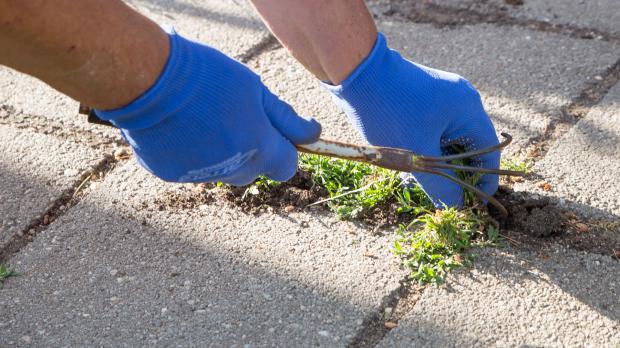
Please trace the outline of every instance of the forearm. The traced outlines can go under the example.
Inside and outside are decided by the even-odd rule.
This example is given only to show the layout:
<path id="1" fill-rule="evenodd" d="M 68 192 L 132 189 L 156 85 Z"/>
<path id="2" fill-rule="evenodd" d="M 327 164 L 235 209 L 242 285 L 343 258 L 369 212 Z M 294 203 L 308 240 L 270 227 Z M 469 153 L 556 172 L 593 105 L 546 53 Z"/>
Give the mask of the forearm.
<path id="1" fill-rule="evenodd" d="M 372 48 L 377 36 L 377 30 L 373 19 L 362 0 L 251 0 L 253 4 L 273 33 L 304 66 L 321 80 L 338 84 L 348 76 L 368 54 Z"/>
<path id="2" fill-rule="evenodd" d="M 140 95 L 156 81 L 167 59 L 169 47 L 167 35 L 153 22 L 133 10 L 119 0 L 0 0 L 0 63 L 40 79 L 65 94 L 88 105 L 101 109 L 110 109 L 124 106 Z"/>

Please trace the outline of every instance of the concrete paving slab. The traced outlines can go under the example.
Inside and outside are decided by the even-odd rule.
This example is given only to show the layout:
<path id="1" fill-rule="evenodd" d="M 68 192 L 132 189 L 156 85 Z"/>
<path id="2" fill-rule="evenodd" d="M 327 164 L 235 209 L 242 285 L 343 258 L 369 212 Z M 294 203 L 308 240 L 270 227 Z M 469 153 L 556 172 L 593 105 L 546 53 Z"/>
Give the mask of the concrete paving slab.
<path id="1" fill-rule="evenodd" d="M 247 1 L 230 0 L 130 0 L 128 2 L 139 11 L 160 24 L 174 26 L 177 32 L 189 38 L 203 42 L 221 50 L 234 57 L 241 55 L 270 34 L 254 10 Z"/>
<path id="2" fill-rule="evenodd" d="M 185 1 L 181 0 L 157 0 L 151 1 L 136 0 L 128 2 L 142 13 L 163 25 L 172 25 L 184 36 L 204 42 L 232 56 L 237 56 L 243 53 L 266 36 L 267 32 L 259 19 L 244 1 L 224 0 Z M 69 126 L 87 130 L 113 137 L 120 138 L 117 131 L 110 128 L 88 124 L 85 117 L 77 114 L 78 102 L 60 93 L 38 80 L 5 67 L 0 66 L 0 105 L 4 104 L 14 108 L 17 113 L 49 117 L 58 120 Z"/>
<path id="3" fill-rule="evenodd" d="M 0 248 L 4 247 L 7 242 L 17 233 L 23 231 L 31 220 L 39 216 L 46 211 L 49 206 L 77 181 L 85 170 L 96 164 L 102 157 L 92 150 L 69 141 L 64 141 L 48 136 L 15 129 L 0 125 Z"/>
<path id="4" fill-rule="evenodd" d="M 570 103 L 590 81 L 614 64 L 620 54 L 620 46 L 594 40 L 581 40 L 559 35 L 514 28 L 488 25 L 471 25 L 455 28 L 437 28 L 432 25 L 411 23 L 381 19 L 379 23 L 380 30 L 385 33 L 391 46 L 413 61 L 436 68 L 459 73 L 471 81 L 481 92 L 485 106 L 496 125 L 497 130 L 511 133 L 515 138 L 515 144 L 507 152 L 516 152 L 525 147 L 529 140 L 541 134 L 550 122 L 561 117 L 560 108 Z M 360 141 L 343 114 L 334 106 L 328 93 L 324 91 L 316 79 L 309 74 L 282 49 L 262 55 L 250 65 L 261 74 L 266 85 L 285 100 L 292 104 L 300 114 L 316 117 L 323 124 L 324 136 L 349 141 Z"/>
<path id="5" fill-rule="evenodd" d="M 596 216 L 610 213 L 620 217 L 620 185 L 618 181 L 620 177 L 620 84 L 616 84 L 608 93 L 601 103 L 595 107 L 566 134 L 556 142 L 543 159 L 536 164 L 534 171 L 551 185 L 551 190 L 547 192 L 542 190 L 536 183 L 526 183 L 515 186 L 521 190 L 532 190 L 558 199 L 561 204 L 567 204 L 587 214 Z"/>
<path id="6" fill-rule="evenodd" d="M 532 20 L 592 29 L 613 34 L 620 34 L 620 2 L 613 0 L 525 0 L 519 5 L 517 1 L 495 0 L 480 1 L 472 0 L 429 0 L 426 4 L 434 4 L 474 10 L 483 13 L 505 13 L 512 17 L 527 20 Z"/>
<path id="7" fill-rule="evenodd" d="M 477 258 L 475 270 L 455 273 L 448 277 L 448 286 L 440 288 L 428 287 L 410 313 L 384 339 L 378 347 L 617 347 L 620 343 L 620 282 L 616 275 L 620 273 L 620 263 L 608 257 L 555 247 L 544 253 L 512 250 L 486 250 Z"/>
<path id="8" fill-rule="evenodd" d="M 7 280 L 0 296 L 0 346 L 22 346 L 27 340 L 34 346 L 249 346 L 345 346 L 361 327 L 363 319 L 378 309 L 383 298 L 396 288 L 405 275 L 390 252 L 391 242 L 387 237 L 371 236 L 364 227 L 338 221 L 332 216 L 310 212 L 266 213 L 258 216 L 248 215 L 222 201 L 197 203 L 192 209 L 161 208 L 153 202 L 172 193 L 183 194 L 196 187 L 165 184 L 155 179 L 131 162 L 111 173 L 103 183 L 96 183 L 89 195 L 69 212 L 61 217 L 11 260 L 11 264 L 22 276 Z M 364 257 L 366 249 L 377 258 Z"/>

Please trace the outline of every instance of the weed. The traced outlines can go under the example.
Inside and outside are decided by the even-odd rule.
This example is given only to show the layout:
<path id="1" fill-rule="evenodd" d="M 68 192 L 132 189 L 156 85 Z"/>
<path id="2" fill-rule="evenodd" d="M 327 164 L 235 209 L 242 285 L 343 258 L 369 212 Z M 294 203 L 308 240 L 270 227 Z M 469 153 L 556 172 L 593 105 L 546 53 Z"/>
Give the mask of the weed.
<path id="1" fill-rule="evenodd" d="M 407 225 L 401 225 L 396 232 L 397 236 L 395 243 L 395 253 L 405 259 L 404 264 L 411 269 L 411 277 L 422 283 L 442 284 L 446 274 L 449 270 L 471 263 L 471 258 L 462 254 L 468 249 L 475 245 L 485 246 L 490 245 L 499 240 L 499 231 L 494 228 L 487 228 L 485 219 L 471 209 L 459 210 L 451 207 L 443 210 L 427 211 Z M 486 228 L 488 233 L 483 233 Z"/>
<path id="2" fill-rule="evenodd" d="M 305 155 L 300 156 L 300 167 L 312 174 L 313 183 L 325 188 L 331 197 L 326 201 L 331 210 L 341 219 L 349 219 L 356 218 L 366 210 L 372 208 L 393 197 L 400 184 L 400 180 L 397 172 L 375 167 L 367 164 L 315 155 Z"/>
<path id="3" fill-rule="evenodd" d="M 17 276 L 18 274 L 17 272 L 7 266 L 3 264 L 0 264 L 0 289 L 2 289 L 4 284 L 4 282 L 7 278 Z"/>
<path id="4" fill-rule="evenodd" d="M 263 176 L 259 176 L 252 185 L 248 186 L 244 192 L 242 198 L 243 200 L 249 194 L 254 195 L 258 195 L 261 191 L 268 190 L 281 184 L 281 182 L 275 181 Z M 222 183 L 218 183 L 218 187 L 221 187 Z"/>
<path id="5" fill-rule="evenodd" d="M 456 171 L 456 176 L 461 180 L 474 186 L 478 183 L 483 174 L 479 173 L 470 173 L 463 171 Z M 463 187 L 464 193 L 464 206 L 469 207 L 476 205 L 479 201 L 477 195 L 473 192 Z M 462 153 L 466 151 L 465 147 L 461 145 L 457 144 L 450 145 L 449 152 L 450 154 L 454 153 L 455 154 Z M 463 159 L 451 162 L 454 164 L 465 166 L 471 166 L 473 162 L 469 159 Z"/>
<path id="6" fill-rule="evenodd" d="M 427 211 L 434 209 L 434 207 L 431 201 L 419 185 L 411 185 L 413 186 L 403 187 L 398 191 L 396 193 L 398 204 L 397 213 L 408 213 L 414 216 L 417 216 L 426 212 Z"/>
<path id="7" fill-rule="evenodd" d="M 488 219 L 480 211 L 469 208 L 458 210 L 454 208 L 447 208 L 434 211 L 430 202 L 418 187 L 414 187 L 411 191 L 406 191 L 398 196 L 400 206 L 399 210 L 403 212 L 411 212 L 418 217 L 406 225 L 402 225 L 398 228 L 394 252 L 404 258 L 404 265 L 411 269 L 411 277 L 422 283 L 429 283 L 440 284 L 444 282 L 446 273 L 452 269 L 471 263 L 471 258 L 462 254 L 474 245 L 481 246 L 497 245 L 501 240 L 499 230 L 488 223 Z M 476 185 L 482 177 L 480 173 L 469 173 L 461 171 L 455 171 L 458 178 L 472 185 Z M 464 189 L 464 207 L 473 207 L 479 205 L 479 200 L 475 193 Z M 454 145 L 448 150 L 452 153 L 461 153 L 466 150 L 460 145 Z M 472 164 L 470 160 L 466 159 L 452 163 L 467 166 Z"/>
<path id="8" fill-rule="evenodd" d="M 533 165 L 533 161 L 528 158 L 518 157 L 514 157 L 506 158 L 502 158 L 500 166 L 502 169 L 518 171 L 529 173 Z"/>

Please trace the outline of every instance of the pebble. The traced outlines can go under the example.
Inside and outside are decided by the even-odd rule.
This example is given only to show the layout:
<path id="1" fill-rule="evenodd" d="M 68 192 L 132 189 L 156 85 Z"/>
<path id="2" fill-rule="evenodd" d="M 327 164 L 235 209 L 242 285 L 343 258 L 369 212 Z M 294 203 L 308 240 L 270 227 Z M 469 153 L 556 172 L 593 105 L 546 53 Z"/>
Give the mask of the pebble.
<path id="1" fill-rule="evenodd" d="M 113 155 L 116 160 L 121 160 L 129 158 L 131 154 L 129 149 L 125 147 L 122 147 L 115 150 Z"/>
<path id="2" fill-rule="evenodd" d="M 64 176 L 69 177 L 77 176 L 79 173 L 80 172 L 76 169 L 66 169 L 64 172 Z"/>

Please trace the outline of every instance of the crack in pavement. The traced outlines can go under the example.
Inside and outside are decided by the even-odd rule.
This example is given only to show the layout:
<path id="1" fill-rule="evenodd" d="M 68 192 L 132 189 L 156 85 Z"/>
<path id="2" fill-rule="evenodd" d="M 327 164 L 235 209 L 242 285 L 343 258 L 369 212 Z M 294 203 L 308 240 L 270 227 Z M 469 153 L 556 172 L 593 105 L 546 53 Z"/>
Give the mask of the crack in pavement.
<path id="1" fill-rule="evenodd" d="M 568 104 L 560 109 L 562 117 L 551 121 L 539 136 L 531 140 L 533 144 L 526 151 L 529 157 L 535 160 L 542 159 L 547 153 L 552 146 L 558 140 L 572 128 L 577 122 L 588 114 L 593 107 L 600 103 L 613 86 L 620 82 L 620 58 L 615 64 L 596 77 L 595 81 L 588 83 L 581 93 Z"/>
<path id="2" fill-rule="evenodd" d="M 265 53 L 282 47 L 279 42 L 273 34 L 269 33 L 267 36 L 260 41 L 245 52 L 241 54 L 236 57 L 240 62 L 245 64 Z"/>
<path id="3" fill-rule="evenodd" d="M 361 348 L 374 347 L 394 328 L 385 324 L 389 323 L 397 324 L 405 315 L 411 311 L 424 292 L 427 286 L 422 286 L 415 284 L 407 283 L 407 279 L 403 279 L 400 286 L 383 299 L 380 309 L 375 313 L 364 320 L 362 327 L 347 345 L 350 348 Z"/>
<path id="4" fill-rule="evenodd" d="M 492 24 L 500 26 L 515 26 L 534 30 L 542 32 L 555 33 L 581 39 L 593 39 L 616 43 L 620 43 L 620 35 L 613 34 L 593 28 L 585 28 L 567 24 L 553 23 L 532 19 L 525 19 L 512 16 L 497 9 L 489 9 L 489 13 L 485 13 L 470 9 L 458 8 L 426 2 L 412 1 L 405 1 L 407 2 L 390 3 L 388 9 L 383 11 L 379 16 L 400 18 L 419 23 L 428 23 L 433 24 L 439 27 L 454 27 L 466 25 L 485 24 Z"/>
<path id="5" fill-rule="evenodd" d="M 28 130 L 41 134 L 47 135 L 64 140 L 69 140 L 93 149 L 110 153 L 114 148 L 126 145 L 122 139 L 110 137 L 94 133 L 90 131 L 77 128 L 73 126 L 65 124 L 61 121 L 42 116 L 17 113 L 14 108 L 9 105 L 0 104 L 0 125 L 5 125 L 14 128 Z"/>
<path id="6" fill-rule="evenodd" d="M 53 222 L 63 215 L 67 213 L 86 196 L 93 182 L 98 181 L 102 181 L 111 170 L 120 162 L 110 155 L 105 155 L 103 159 L 94 166 L 84 171 L 76 181 L 70 187 L 63 191 L 59 198 L 54 201 L 48 209 L 30 222 L 23 230 L 13 236 L 5 246 L 0 251 L 0 263 L 4 263 L 26 246 L 40 233 L 47 229 Z"/>

